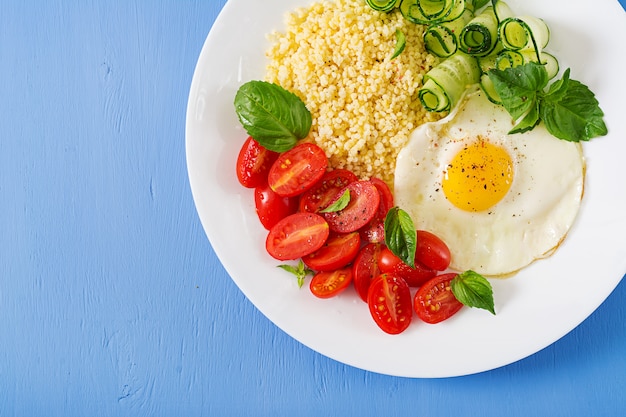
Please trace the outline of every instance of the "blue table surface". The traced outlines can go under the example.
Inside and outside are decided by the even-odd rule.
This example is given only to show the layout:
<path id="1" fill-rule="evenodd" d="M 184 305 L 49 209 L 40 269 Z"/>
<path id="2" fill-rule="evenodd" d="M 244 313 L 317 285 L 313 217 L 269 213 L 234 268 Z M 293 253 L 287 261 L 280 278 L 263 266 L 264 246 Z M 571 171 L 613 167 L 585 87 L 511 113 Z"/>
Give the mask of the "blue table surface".
<path id="1" fill-rule="evenodd" d="M 119 416 L 336 415 L 341 416 L 390 415 L 451 416 L 626 416 L 626 279 L 586 321 L 554 344 L 529 357 L 499 369 L 462 377 L 438 379 L 407 379 L 376 374 L 344 365 L 321 355 L 295 341 L 264 317 L 243 295 L 224 270 L 211 247 L 197 216 L 188 181 L 185 156 L 185 121 L 187 100 L 195 64 L 206 36 L 226 0 L 159 0 L 64 1 L 4 0 L 0 3 L 0 316 L 0 416 Z"/>

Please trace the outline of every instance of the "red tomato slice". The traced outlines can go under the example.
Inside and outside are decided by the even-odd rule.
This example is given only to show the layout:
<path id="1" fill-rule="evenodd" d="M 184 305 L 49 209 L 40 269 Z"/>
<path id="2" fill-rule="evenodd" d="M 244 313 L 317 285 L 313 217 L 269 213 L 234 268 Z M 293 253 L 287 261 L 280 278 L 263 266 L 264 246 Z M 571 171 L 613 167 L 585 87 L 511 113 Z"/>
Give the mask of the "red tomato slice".
<path id="1" fill-rule="evenodd" d="M 398 334 L 404 331 L 410 325 L 413 311 L 411 307 L 411 295 L 409 287 L 403 279 L 393 274 L 381 274 L 372 281 L 368 293 L 368 304 L 371 315 L 378 326 L 385 332 L 391 334 Z"/>
<path id="2" fill-rule="evenodd" d="M 446 244 L 437 236 L 427 231 L 421 230 L 417 230 L 417 244 L 415 258 L 424 265 L 434 270 L 443 271 L 450 265 L 451 257 L 450 251 Z"/>
<path id="3" fill-rule="evenodd" d="M 362 247 L 354 260 L 352 268 L 353 272 L 353 280 L 354 286 L 360 298 L 365 302 L 367 302 L 368 292 L 371 282 L 375 278 L 381 273 L 378 264 L 378 260 L 379 254 L 382 248 L 382 245 L 377 243 L 370 243 Z"/>
<path id="4" fill-rule="evenodd" d="M 425 322 L 432 324 L 438 323 L 449 318 L 460 310 L 463 305 L 454 296 L 450 288 L 450 281 L 456 277 L 457 273 L 449 273 L 440 275 L 426 282 L 416 293 L 414 300 L 414 309 L 419 318 Z"/>
<path id="5" fill-rule="evenodd" d="M 412 268 L 406 264 L 389 249 L 386 246 L 381 249 L 378 260 L 378 265 L 380 269 L 381 273 L 389 273 L 397 275 L 404 279 L 410 287 L 418 287 L 420 286 L 430 279 L 436 276 L 437 272 L 423 265 L 417 261 L 415 263 L 415 268 Z"/>
<path id="6" fill-rule="evenodd" d="M 271 188 L 278 194 L 282 196 L 293 196 L 301 194 L 313 186 L 316 182 L 322 178 L 328 166 L 328 161 L 324 152 L 320 147 L 312 143 L 304 142 L 281 154 L 271 167 L 268 174 L 268 182 Z"/>
<path id="7" fill-rule="evenodd" d="M 331 234 L 324 245 L 319 249 L 311 254 L 303 257 L 302 260 L 310 269 L 317 271 L 332 271 L 344 267 L 352 261 L 358 253 L 360 246 L 360 236 L 356 231 L 348 234 Z"/>
<path id="8" fill-rule="evenodd" d="M 360 234 L 363 241 L 373 243 L 384 243 L 385 240 L 384 235 L 384 219 L 382 219 L 375 217 L 369 224 L 365 226 L 360 230 Z"/>
<path id="9" fill-rule="evenodd" d="M 285 260 L 298 259 L 316 251 L 323 246 L 329 234 L 329 228 L 327 223 L 323 217 L 319 215 L 311 213 L 298 213 L 300 212 L 289 215 L 281 220 L 272 227 L 266 239 L 266 249 L 269 254 L 276 259 L 281 260 Z"/>
<path id="10" fill-rule="evenodd" d="M 269 230 L 279 221 L 285 217 L 296 212 L 298 209 L 298 199 L 295 197 L 282 197 L 272 191 L 268 184 L 255 188 L 255 196 L 254 194 L 256 211 L 261 222 L 264 227 Z"/>
<path id="11" fill-rule="evenodd" d="M 352 278 L 352 272 L 350 268 L 337 269 L 339 270 L 318 272 L 312 279 L 310 283 L 310 290 L 316 297 L 323 298 L 329 298 L 334 296 L 345 290 L 351 282 Z"/>
<path id="12" fill-rule="evenodd" d="M 310 189 L 303 194 L 300 199 L 299 211 L 313 212 L 315 213 L 322 209 L 326 208 L 339 191 L 349 184 L 358 180 L 357 176 L 349 170 L 343 169 L 335 169 L 325 173 L 323 177 Z"/>
<path id="13" fill-rule="evenodd" d="M 350 194 L 350 200 L 347 206 L 343 209 L 336 212 L 324 213 L 324 216 L 328 222 L 331 230 L 341 233 L 347 233 L 356 231 L 367 224 L 374 216 L 377 212 L 380 200 L 380 196 L 375 186 L 369 181 L 357 181 L 347 185 L 343 190 L 338 193 L 331 203 L 332 204 L 341 197 L 345 190 L 349 190 Z"/>
<path id="14" fill-rule="evenodd" d="M 370 242 L 383 243 L 384 241 L 384 221 L 388 211 L 394 206 L 394 200 L 393 195 L 387 183 L 377 178 L 374 177 L 369 180 L 374 184 L 378 191 L 380 196 L 380 201 L 378 210 L 375 216 L 366 226 L 361 229 L 361 236 L 363 240 Z"/>
<path id="15" fill-rule="evenodd" d="M 379 214 L 383 214 L 383 217 L 385 217 L 388 210 L 394 206 L 394 199 L 393 194 L 390 189 L 386 182 L 373 176 L 370 180 L 375 186 L 379 192 L 381 197 L 381 211 L 379 211 Z"/>
<path id="16" fill-rule="evenodd" d="M 278 153 L 266 149 L 251 137 L 248 137 L 244 143 L 238 155 L 236 167 L 237 178 L 242 186 L 249 188 L 254 188 L 263 185 L 267 182 L 267 177 L 271 166 L 278 157 Z"/>

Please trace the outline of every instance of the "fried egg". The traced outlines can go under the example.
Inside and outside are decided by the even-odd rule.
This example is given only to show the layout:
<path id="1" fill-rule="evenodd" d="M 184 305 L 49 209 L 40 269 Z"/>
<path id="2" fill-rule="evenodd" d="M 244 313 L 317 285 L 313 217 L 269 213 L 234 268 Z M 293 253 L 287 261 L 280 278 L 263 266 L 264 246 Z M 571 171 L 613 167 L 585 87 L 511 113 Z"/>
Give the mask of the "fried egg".
<path id="1" fill-rule="evenodd" d="M 424 124 L 413 132 L 407 144 L 400 152 L 396 163 L 394 189 L 396 204 L 410 215 L 417 228 L 433 232 L 446 242 L 452 254 L 451 269 L 462 271 L 470 269 L 487 276 L 507 275 L 517 271 L 535 260 L 549 256 L 558 246 L 572 226 L 579 209 L 583 192 L 585 163 L 580 144 L 554 138 L 541 123 L 531 131 L 520 134 L 507 134 L 513 126 L 511 118 L 504 108 L 490 102 L 481 90 L 477 89 L 468 93 L 449 115 L 439 121 Z"/>

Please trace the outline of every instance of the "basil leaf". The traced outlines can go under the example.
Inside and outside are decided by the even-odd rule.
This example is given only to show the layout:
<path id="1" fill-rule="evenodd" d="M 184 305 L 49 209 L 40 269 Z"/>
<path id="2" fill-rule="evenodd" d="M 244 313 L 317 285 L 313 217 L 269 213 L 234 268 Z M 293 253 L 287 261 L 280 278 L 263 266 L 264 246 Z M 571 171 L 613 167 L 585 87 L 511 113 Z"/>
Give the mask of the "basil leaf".
<path id="1" fill-rule="evenodd" d="M 406 264 L 413 268 L 415 267 L 414 264 L 417 240 L 417 233 L 412 220 L 406 212 L 398 207 L 394 207 L 389 210 L 386 216 L 384 223 L 384 228 L 385 242 L 388 248 Z"/>
<path id="2" fill-rule="evenodd" d="M 537 92 L 545 88 L 548 82 L 548 75 L 543 65 L 531 62 L 526 64 L 502 70 L 496 69 L 492 69 L 488 71 L 488 75 L 493 84 L 494 89 L 500 98 L 504 107 L 509 112 L 515 121 L 527 114 L 536 103 Z"/>
<path id="3" fill-rule="evenodd" d="M 573 142 L 586 141 L 597 136 L 602 136 L 608 133 L 607 128 L 603 120 L 604 115 L 595 96 L 587 86 L 578 81 L 569 79 L 565 82 L 561 82 L 556 88 L 551 88 L 543 98 L 540 108 L 540 116 L 549 132 L 555 137 Z"/>
<path id="4" fill-rule="evenodd" d="M 315 272 L 305 267 L 305 265 L 301 259 L 297 266 L 290 265 L 286 264 L 278 265 L 278 267 L 296 276 L 299 288 L 303 286 L 305 278 L 310 274 Z"/>
<path id="5" fill-rule="evenodd" d="M 526 114 L 513 128 L 508 134 L 522 133 L 533 129 L 539 122 L 539 112 L 540 102 L 537 98 Z"/>
<path id="6" fill-rule="evenodd" d="M 570 70 L 565 71 L 562 78 L 552 83 L 546 93 L 544 90 L 548 83 L 548 75 L 542 64 L 531 62 L 504 70 L 492 69 L 487 72 L 496 92 L 500 97 L 503 105 L 517 123 L 509 133 L 521 133 L 532 129 L 542 120 L 549 133 L 558 138 L 570 141 L 586 141 L 597 136 L 607 135 L 608 131 L 603 119 L 604 113 L 600 108 L 597 100 L 589 88 L 580 82 L 569 78 Z"/>
<path id="7" fill-rule="evenodd" d="M 398 56 L 404 51 L 406 44 L 406 38 L 403 32 L 398 29 L 397 28 L 395 33 L 396 37 L 396 44 L 395 49 L 390 59 L 391 60 L 395 59 Z"/>
<path id="8" fill-rule="evenodd" d="M 493 293 L 491 285 L 483 276 L 473 271 L 469 270 L 456 276 L 450 283 L 452 292 L 457 300 L 466 306 L 484 309 L 496 315 L 494 306 Z"/>
<path id="9" fill-rule="evenodd" d="M 324 213 L 337 212 L 344 209 L 349 204 L 351 197 L 350 192 L 347 188 L 340 197 L 339 199 L 334 202 L 324 209 L 319 212 Z"/>
<path id="10" fill-rule="evenodd" d="M 570 69 L 568 68 L 564 73 L 561 79 L 553 82 L 550 86 L 547 93 L 543 97 L 550 97 L 550 100 L 558 101 L 562 99 L 566 92 L 569 84 L 569 79 Z"/>
<path id="11" fill-rule="evenodd" d="M 235 95 L 234 104 L 237 115 L 246 132 L 267 149 L 277 152 L 283 152 L 292 148 L 298 140 L 307 136 L 311 128 L 312 118 L 310 113 L 300 98 L 294 94 L 275 84 L 262 81 L 249 81 L 241 86 Z"/>

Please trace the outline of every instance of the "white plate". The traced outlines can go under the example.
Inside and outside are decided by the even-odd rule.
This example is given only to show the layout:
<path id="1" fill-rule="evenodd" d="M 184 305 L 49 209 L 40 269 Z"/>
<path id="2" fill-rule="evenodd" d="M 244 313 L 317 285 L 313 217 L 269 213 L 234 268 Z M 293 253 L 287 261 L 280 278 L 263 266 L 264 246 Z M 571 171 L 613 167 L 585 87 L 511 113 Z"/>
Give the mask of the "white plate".
<path id="1" fill-rule="evenodd" d="M 343 363 L 378 373 L 412 377 L 445 377 L 476 373 L 505 365 L 530 355 L 551 344 L 576 327 L 598 307 L 617 285 L 626 271 L 626 186 L 623 168 L 626 155 L 626 124 L 623 119 L 624 98 L 626 94 L 623 69 L 626 64 L 622 43 L 626 40 L 626 15 L 617 0 L 578 1 L 564 0 L 508 0 L 514 12 L 544 17 L 553 32 L 549 49 L 559 58 L 563 68 L 572 67 L 571 77 L 586 83 L 596 94 L 606 115 L 609 134 L 584 145 L 588 170 L 585 195 L 578 219 L 565 242 L 551 258 L 535 263 L 512 278 L 492 281 L 497 313 L 495 317 L 482 310 L 465 308 L 450 320 L 437 325 L 427 325 L 416 320 L 403 335 L 391 336 L 380 331 L 371 319 L 366 305 L 350 290 L 334 299 L 323 300 L 313 297 L 307 288 L 299 290 L 293 277 L 276 267 L 278 263 L 264 252 L 265 233 L 256 216 L 252 192 L 239 186 L 234 173 L 236 156 L 246 134 L 239 124 L 234 110 L 233 99 L 239 86 L 248 80 L 264 78 L 266 35 L 270 30 L 283 28 L 283 14 L 297 6 L 309 4 L 311 0 L 229 0 L 209 33 L 199 58 L 190 91 L 187 113 L 186 147 L 189 178 L 198 213 L 211 244 L 226 269 L 241 290 L 257 308 L 281 329 L 311 349 Z"/>

